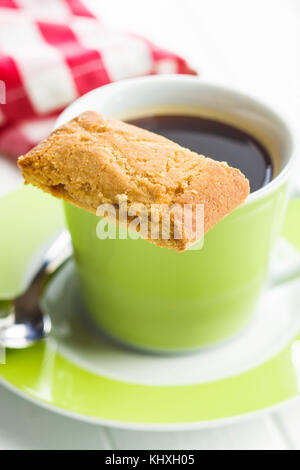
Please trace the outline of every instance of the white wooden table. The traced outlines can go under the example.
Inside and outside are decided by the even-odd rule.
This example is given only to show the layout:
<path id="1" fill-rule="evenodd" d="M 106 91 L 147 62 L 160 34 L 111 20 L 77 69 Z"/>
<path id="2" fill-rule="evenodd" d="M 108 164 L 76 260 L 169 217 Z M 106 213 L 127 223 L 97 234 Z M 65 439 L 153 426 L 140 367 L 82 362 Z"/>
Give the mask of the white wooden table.
<path id="1" fill-rule="evenodd" d="M 229 84 L 283 107 L 296 119 L 300 117 L 300 64 L 299 55 L 300 33 L 300 2 L 296 0 L 169 0 L 110 0 L 106 3 L 95 0 L 84 0 L 107 23 L 120 29 L 134 31 L 147 36 L 161 45 L 172 48 L 187 57 L 200 72 L 204 79 Z M 193 432 L 164 433 L 121 431 L 83 423 L 48 412 L 20 398 L 0 386 L 0 449 L 195 449 L 300 449 L 300 401 L 295 401 L 285 406 L 279 411 L 224 427 Z M 21 178 L 14 165 L 0 158 L 0 197 L 21 184 Z"/>

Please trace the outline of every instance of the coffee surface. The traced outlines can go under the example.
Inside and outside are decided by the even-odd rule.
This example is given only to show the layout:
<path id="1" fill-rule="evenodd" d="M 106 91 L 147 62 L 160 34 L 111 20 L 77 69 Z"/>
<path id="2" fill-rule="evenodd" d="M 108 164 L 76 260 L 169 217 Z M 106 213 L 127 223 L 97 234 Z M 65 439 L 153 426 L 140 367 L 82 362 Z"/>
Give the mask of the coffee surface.
<path id="1" fill-rule="evenodd" d="M 180 115 L 154 115 L 147 117 L 143 117 L 127 121 L 129 123 L 164 136 L 177 143 L 198 153 L 219 161 L 225 161 L 232 167 L 240 169 L 243 174 L 249 179 L 250 183 L 251 193 L 265 185 L 271 180 L 273 171 L 271 158 L 268 152 L 260 142 L 256 138 L 245 132 L 233 126 L 217 121 L 194 116 Z"/>

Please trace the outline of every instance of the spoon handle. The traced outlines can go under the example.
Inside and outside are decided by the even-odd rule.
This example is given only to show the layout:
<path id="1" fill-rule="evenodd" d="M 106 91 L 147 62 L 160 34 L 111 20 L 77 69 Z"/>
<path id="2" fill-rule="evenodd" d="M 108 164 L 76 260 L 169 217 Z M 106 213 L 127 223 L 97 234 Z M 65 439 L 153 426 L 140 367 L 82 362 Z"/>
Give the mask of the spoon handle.
<path id="1" fill-rule="evenodd" d="M 40 267 L 34 276 L 30 284 L 32 284 L 38 279 L 42 276 L 46 281 L 49 277 L 51 278 L 56 272 L 71 256 L 73 252 L 72 247 L 70 234 L 67 230 L 63 230 L 57 237 L 48 249 L 44 255 L 42 263 Z"/>
<path id="2" fill-rule="evenodd" d="M 72 254 L 72 248 L 70 234 L 64 229 L 57 237 L 45 253 L 41 264 L 31 281 L 26 291 L 14 300 L 15 310 L 15 321 L 20 322 L 33 317 L 35 312 L 39 312 L 38 305 L 39 299 L 46 286 L 54 275 L 70 257 Z"/>
<path id="3" fill-rule="evenodd" d="M 56 238 L 44 255 L 42 261 L 32 277 L 30 282 L 24 293 L 13 300 L 4 302 L 0 302 L 0 346 L 9 348 L 18 349 L 26 348 L 37 341 L 47 336 L 51 330 L 51 321 L 49 317 L 40 307 L 40 299 L 45 287 L 52 277 L 65 262 L 69 259 L 72 254 L 72 247 L 70 235 L 67 231 L 62 231 Z"/>

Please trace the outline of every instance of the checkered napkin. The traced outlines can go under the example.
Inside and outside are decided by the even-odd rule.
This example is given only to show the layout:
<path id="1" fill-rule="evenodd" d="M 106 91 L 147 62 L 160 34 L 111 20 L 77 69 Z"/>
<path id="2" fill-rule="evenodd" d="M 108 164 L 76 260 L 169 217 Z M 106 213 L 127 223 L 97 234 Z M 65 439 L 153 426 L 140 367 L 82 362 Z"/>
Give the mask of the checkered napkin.
<path id="1" fill-rule="evenodd" d="M 159 48 L 146 39 L 132 34 L 115 32 L 105 27 L 84 5 L 80 0 L 0 0 L 0 153 L 15 157 L 26 152 L 49 134 L 53 126 L 55 118 L 64 107 L 81 95 L 99 86 L 118 80 L 130 77 L 163 73 L 195 73 L 188 65 L 184 59 L 169 51 Z"/>

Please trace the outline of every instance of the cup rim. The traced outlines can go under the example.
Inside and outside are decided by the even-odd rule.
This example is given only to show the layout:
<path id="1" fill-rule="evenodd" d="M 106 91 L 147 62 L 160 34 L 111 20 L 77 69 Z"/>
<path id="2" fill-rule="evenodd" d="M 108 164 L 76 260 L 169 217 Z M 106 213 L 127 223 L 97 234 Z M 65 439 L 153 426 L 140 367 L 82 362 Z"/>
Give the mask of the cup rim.
<path id="1" fill-rule="evenodd" d="M 286 130 L 292 144 L 291 147 L 290 156 L 288 161 L 277 175 L 268 184 L 249 194 L 244 204 L 248 204 L 256 201 L 268 195 L 275 190 L 286 180 L 296 161 L 296 129 L 291 119 L 284 110 L 277 105 L 267 103 L 250 93 L 246 93 L 236 87 L 231 87 L 226 84 L 219 83 L 215 81 L 204 81 L 198 76 L 179 74 L 164 74 L 160 75 L 152 75 L 140 77 L 130 78 L 110 83 L 94 89 L 78 98 L 65 108 L 55 121 L 54 130 L 72 118 L 68 117 L 72 112 L 73 108 L 84 104 L 86 100 L 90 100 L 91 104 L 90 109 L 93 109 L 92 103 L 95 102 L 95 96 L 104 94 L 105 92 L 120 88 L 132 87 L 133 89 L 137 84 L 159 82 L 163 83 L 172 81 L 186 83 L 187 86 L 196 83 L 202 87 L 214 88 L 219 91 L 230 94 L 242 99 L 247 99 L 257 106 L 262 107 L 276 118 Z M 88 109 L 84 107 L 81 112 Z"/>

